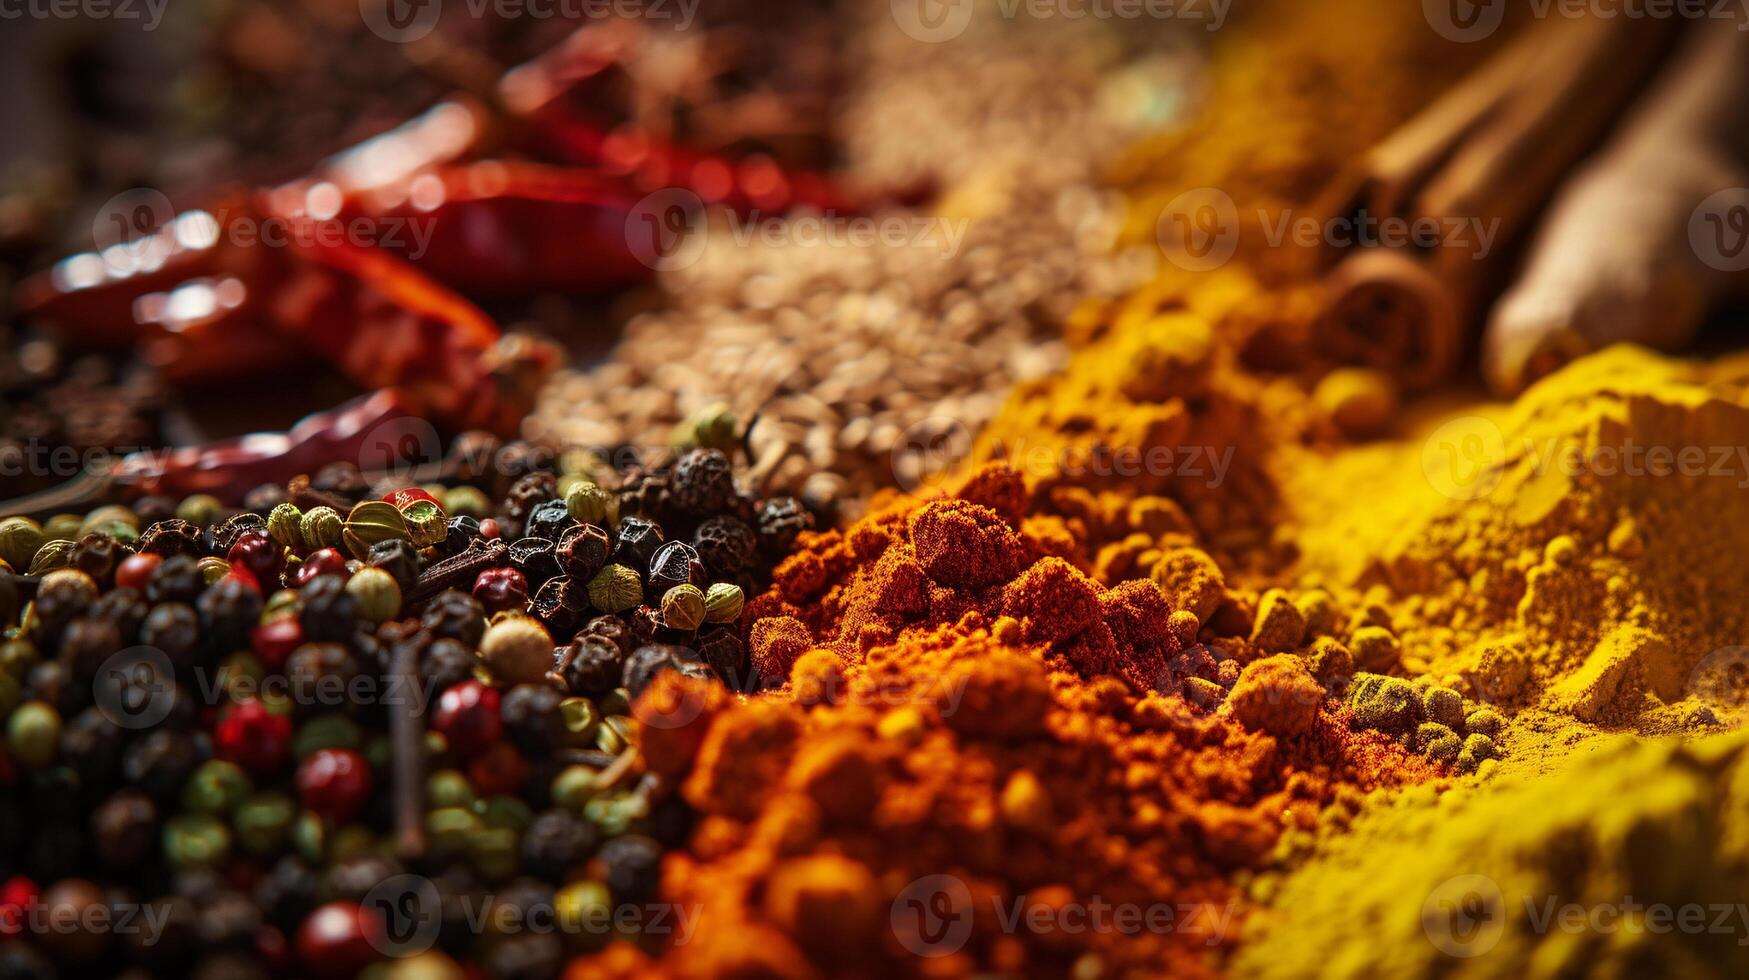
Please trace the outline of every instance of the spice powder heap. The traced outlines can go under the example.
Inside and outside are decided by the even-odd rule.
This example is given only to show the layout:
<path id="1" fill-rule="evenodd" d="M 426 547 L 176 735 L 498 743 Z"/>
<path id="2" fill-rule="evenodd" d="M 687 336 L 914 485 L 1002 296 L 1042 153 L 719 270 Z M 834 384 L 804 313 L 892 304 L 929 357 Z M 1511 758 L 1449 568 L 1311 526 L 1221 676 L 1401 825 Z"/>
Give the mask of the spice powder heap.
<path id="1" fill-rule="evenodd" d="M 1207 973 L 1219 948 L 1237 934 L 1232 871 L 1263 864 L 1285 827 L 1310 828 L 1330 803 L 1356 804 L 1369 789 L 1437 778 L 1447 771 L 1376 732 L 1355 729 L 1350 711 L 1325 690 L 1343 683 L 1344 659 L 1305 635 L 1269 637 L 1274 653 L 1243 637 L 1199 645 L 1200 623 L 1184 601 L 1143 580 L 1106 590 L 1084 574 L 1084 555 L 1055 553 L 1058 521 L 1012 469 L 991 466 L 972 475 L 952 496 L 908 500 L 842 531 L 804 534 L 768 592 L 747 604 L 753 666 L 783 687 L 736 704 L 727 692 L 665 674 L 636 705 L 646 765 L 679 782 L 682 797 L 702 814 L 688 848 L 664 863 L 663 899 L 699 909 L 697 933 L 652 964 L 623 949 L 572 965 L 570 978 L 665 969 L 676 975 L 810 976 L 845 970 L 955 976 L 987 969 L 1018 975 L 1061 975 L 1066 968 Z M 1049 924 L 1059 910 L 1104 903 L 1198 911 L 1179 931 L 1003 929 L 1003 909 L 1021 909 Z M 904 902 L 942 888 L 971 925 L 954 944 L 918 926 Z"/>

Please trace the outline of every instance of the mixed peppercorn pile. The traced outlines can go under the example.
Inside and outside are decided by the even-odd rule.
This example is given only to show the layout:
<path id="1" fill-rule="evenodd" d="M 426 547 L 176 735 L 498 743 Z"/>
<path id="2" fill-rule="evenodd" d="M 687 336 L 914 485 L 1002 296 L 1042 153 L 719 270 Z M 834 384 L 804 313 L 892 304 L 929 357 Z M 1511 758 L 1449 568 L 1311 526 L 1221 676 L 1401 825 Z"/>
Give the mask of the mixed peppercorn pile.
<path id="1" fill-rule="evenodd" d="M 794 498 L 756 499 L 738 489 L 730 455 L 717 448 L 692 448 L 659 470 L 575 472 L 521 444 L 462 437 L 465 461 L 441 484 L 369 484 L 350 463 L 251 493 L 239 511 L 206 497 L 151 498 L 39 522 L 19 516 L 0 521 L 0 727 L 0 934 L 32 933 L 39 943 L 0 942 L 0 976 L 185 976 L 352 975 L 394 951 L 381 920 L 360 907 L 369 890 L 409 872 L 431 883 L 443 913 L 433 942 L 501 977 L 555 976 L 569 954 L 638 935 L 640 917 L 614 914 L 654 898 L 662 850 L 685 839 L 690 818 L 669 784 L 637 765 L 630 702 L 665 670 L 753 685 L 739 634 L 743 600 L 813 519 Z M 491 921 L 547 909 L 571 929 L 470 929 L 481 908 Z M 138 910 L 138 930 L 111 918 L 126 909 Z"/>

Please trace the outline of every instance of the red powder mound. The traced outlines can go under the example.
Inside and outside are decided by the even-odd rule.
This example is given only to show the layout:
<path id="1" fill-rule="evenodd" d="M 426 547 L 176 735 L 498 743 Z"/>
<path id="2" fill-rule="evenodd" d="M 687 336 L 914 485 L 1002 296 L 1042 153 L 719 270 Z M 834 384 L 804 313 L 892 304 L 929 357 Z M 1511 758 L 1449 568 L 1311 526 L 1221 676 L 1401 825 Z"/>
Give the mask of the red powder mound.
<path id="1" fill-rule="evenodd" d="M 995 510 L 963 500 L 951 499 L 932 502 L 919 509 L 910 519 L 909 532 L 922 566 L 933 581 L 955 588 L 979 589 L 1009 580 L 1016 573 L 1023 550 L 1019 537 Z"/>

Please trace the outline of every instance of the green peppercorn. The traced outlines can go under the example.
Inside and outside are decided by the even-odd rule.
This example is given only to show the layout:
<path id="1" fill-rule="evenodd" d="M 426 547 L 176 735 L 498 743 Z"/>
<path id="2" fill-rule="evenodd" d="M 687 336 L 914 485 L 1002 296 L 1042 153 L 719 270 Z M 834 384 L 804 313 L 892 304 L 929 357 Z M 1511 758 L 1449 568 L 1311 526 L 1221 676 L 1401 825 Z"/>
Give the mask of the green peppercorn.
<path id="1" fill-rule="evenodd" d="M 203 494 L 195 494 L 184 499 L 177 507 L 176 517 L 198 527 L 204 527 L 214 523 L 217 516 L 223 509 L 223 503 L 214 496 Z"/>
<path id="2" fill-rule="evenodd" d="M 452 769 L 444 769 L 432 773 L 427 780 L 427 802 L 430 809 L 462 808 L 471 810 L 478 800 L 471 785 L 462 772 Z"/>
<path id="3" fill-rule="evenodd" d="M 199 813 L 228 814 L 237 808 L 251 790 L 251 782 L 247 774 L 235 764 L 224 760 L 213 759 L 202 763 L 189 777 L 184 789 L 183 805 L 186 810 Z"/>
<path id="4" fill-rule="evenodd" d="M 274 507 L 268 516 L 267 532 L 271 540 L 283 548 L 300 549 L 304 545 L 301 527 L 304 515 L 294 503 L 282 502 Z"/>
<path id="5" fill-rule="evenodd" d="M 392 619 L 400 610 L 402 599 L 400 587 L 391 574 L 380 568 L 368 566 L 358 570 L 347 581 L 344 590 L 355 598 L 359 617 L 368 622 L 381 623 Z"/>
<path id="6" fill-rule="evenodd" d="M 510 878 L 520 867 L 519 836 L 514 829 L 485 826 L 469 838 L 467 850 L 470 863 L 484 877 L 490 880 Z"/>
<path id="7" fill-rule="evenodd" d="M 292 737 L 291 746 L 293 753 L 297 758 L 302 759 L 322 749 L 357 749 L 362 741 L 362 731 L 356 722 L 345 714 L 331 713 L 313 718 L 299 725 Z"/>
<path id="8" fill-rule="evenodd" d="M 294 589 L 280 589 L 269 596 L 264 604 L 260 622 L 264 624 L 288 616 L 297 616 L 301 609 L 301 595 Z"/>
<path id="9" fill-rule="evenodd" d="M 76 540 L 84 519 L 80 514 L 63 513 L 52 516 L 43 526 L 43 532 L 46 539 L 61 539 Z"/>
<path id="10" fill-rule="evenodd" d="M 375 770 L 389 769 L 393 763 L 393 745 L 391 740 L 386 736 L 379 735 L 368 740 L 362 750 L 368 764 Z"/>
<path id="11" fill-rule="evenodd" d="M 705 594 L 694 585 L 682 584 L 669 589 L 662 599 L 660 611 L 663 621 L 669 628 L 682 631 L 693 631 L 703 622 L 706 614 Z"/>
<path id="12" fill-rule="evenodd" d="M 28 768 L 42 768 L 52 762 L 55 756 L 62 725 L 59 713 L 50 705 L 41 701 L 32 701 L 21 705 L 12 713 L 7 725 L 7 746 L 14 759 Z"/>
<path id="13" fill-rule="evenodd" d="M 630 705 L 631 699 L 629 691 L 625 688 L 617 688 L 598 698 L 596 702 L 596 706 L 601 715 L 628 715 L 631 709 Z"/>
<path id="14" fill-rule="evenodd" d="M 583 812 L 584 806 L 602 789 L 599 771 L 580 765 L 567 766 L 556 776 L 551 786 L 550 795 L 555 805 L 579 814 Z"/>
<path id="15" fill-rule="evenodd" d="M 106 505 L 95 509 L 85 516 L 73 537 L 77 540 L 90 533 L 104 533 L 114 535 L 114 527 L 119 524 L 137 532 L 139 525 L 139 518 L 131 508 L 118 505 Z"/>
<path id="16" fill-rule="evenodd" d="M 211 585 L 217 582 L 229 572 L 230 566 L 227 560 L 214 556 L 201 557 L 197 562 L 197 567 L 205 584 Z"/>
<path id="17" fill-rule="evenodd" d="M 43 575 L 51 571 L 71 566 L 77 546 L 76 542 L 63 538 L 53 538 L 44 542 L 29 564 L 27 574 L 35 576 Z"/>
<path id="18" fill-rule="evenodd" d="M 139 534 L 137 527 L 118 521 L 110 521 L 105 523 L 97 525 L 87 532 L 82 529 L 81 538 L 87 533 L 93 533 L 105 535 L 113 539 L 119 544 L 132 545 L 138 540 Z"/>
<path id="19" fill-rule="evenodd" d="M 738 586 L 730 583 L 716 583 L 711 586 L 704 597 L 705 621 L 713 623 L 725 623 L 737 621 L 740 617 L 744 606 L 744 594 Z"/>
<path id="20" fill-rule="evenodd" d="M 36 522 L 24 517 L 12 517 L 0 522 L 0 557 L 14 570 L 26 570 L 45 539 L 41 528 Z"/>
<path id="21" fill-rule="evenodd" d="M 630 831 L 636 823 L 648 815 L 648 806 L 643 797 L 637 794 L 616 793 L 591 799 L 584 807 L 583 814 L 584 818 L 597 826 L 603 835 L 610 837 L 622 836 Z"/>
<path id="22" fill-rule="evenodd" d="M 739 424 L 736 416 L 726 403 L 715 403 L 700 410 L 677 427 L 674 440 L 676 448 L 683 450 L 695 448 L 714 449 L 729 453 L 738 446 Z"/>
<path id="23" fill-rule="evenodd" d="M 642 586 L 637 572 L 626 565 L 615 563 L 607 565 L 588 582 L 587 590 L 591 604 L 603 612 L 616 614 L 639 606 L 643 599 Z"/>
<path id="24" fill-rule="evenodd" d="M 426 817 L 426 826 L 433 852 L 439 855 L 451 856 L 466 853 L 470 839 L 481 831 L 482 822 L 471 810 L 457 807 L 449 807 L 431 810 Z"/>
<path id="25" fill-rule="evenodd" d="M 607 716 L 597 731 L 596 745 L 603 752 L 616 756 L 628 746 L 628 740 L 624 733 L 624 727 L 614 723 L 626 721 L 625 716 Z"/>
<path id="26" fill-rule="evenodd" d="M 305 860 L 313 864 L 319 864 L 325 862 L 328 840 L 328 832 L 322 818 L 313 812 L 305 810 L 300 812 L 292 829 L 292 845 Z"/>
<path id="27" fill-rule="evenodd" d="M 592 744 L 600 721 L 600 716 L 593 702 L 583 697 L 569 697 L 560 702 L 561 717 L 567 734 L 567 740 L 574 745 Z"/>
<path id="28" fill-rule="evenodd" d="M 229 855 L 231 844 L 231 833 L 224 823 L 210 814 L 197 813 L 179 815 L 166 822 L 163 833 L 163 851 L 172 867 L 182 870 L 215 866 L 223 863 Z"/>
<path id="29" fill-rule="evenodd" d="M 471 486 L 463 485 L 446 490 L 441 497 L 443 510 L 451 516 L 467 516 L 479 519 L 490 516 L 492 512 L 491 502 L 483 491 Z"/>
<path id="30" fill-rule="evenodd" d="M 284 848 L 297 814 L 297 807 L 289 796 L 276 792 L 262 792 L 249 797 L 238 808 L 234 816 L 235 838 L 242 849 L 258 856 L 273 855 Z"/>
<path id="31" fill-rule="evenodd" d="M 605 526 L 609 523 L 609 513 L 612 500 L 611 495 L 594 482 L 585 480 L 579 482 L 570 488 L 565 498 L 567 510 L 572 518 L 583 523 Z"/>
<path id="32" fill-rule="evenodd" d="M 361 561 L 367 558 L 371 546 L 382 541 L 395 539 L 410 540 L 406 521 L 395 507 L 386 501 L 372 500 L 355 505 L 343 524 L 342 539 L 349 553 Z"/>
<path id="33" fill-rule="evenodd" d="M 485 801 L 482 814 L 483 821 L 488 827 L 508 829 L 519 835 L 526 829 L 534 816 L 528 804 L 515 796 L 497 795 Z"/>
<path id="34" fill-rule="evenodd" d="M 337 864 L 349 860 L 374 856 L 379 849 L 379 842 L 370 828 L 362 823 L 351 823 L 340 827 L 331 834 L 329 840 L 329 861 Z"/>
<path id="35" fill-rule="evenodd" d="M 443 510 L 436 504 L 428 500 L 416 499 L 401 509 L 401 515 L 406 524 L 410 541 L 417 548 L 431 547 L 445 540 L 447 533 L 447 519 Z"/>
<path id="36" fill-rule="evenodd" d="M 555 919 L 562 934 L 576 939 L 581 949 L 592 950 L 605 946 L 612 938 L 614 905 L 608 887 L 600 881 L 583 880 L 568 884 L 554 894 Z"/>
<path id="37" fill-rule="evenodd" d="M 325 506 L 318 506 L 304 514 L 301 521 L 300 532 L 306 549 L 315 550 L 339 547 L 343 543 L 344 521 L 335 509 Z"/>
<path id="38" fill-rule="evenodd" d="M 40 653 L 34 644 L 22 637 L 15 637 L 0 643 L 0 673 L 5 673 L 16 679 L 23 679 L 29 670 L 41 660 Z"/>
<path id="39" fill-rule="evenodd" d="M 259 690 L 260 684 L 266 673 L 264 665 L 251 653 L 240 651 L 224 658 L 220 661 L 216 675 L 217 687 L 241 700 L 250 693 Z"/>

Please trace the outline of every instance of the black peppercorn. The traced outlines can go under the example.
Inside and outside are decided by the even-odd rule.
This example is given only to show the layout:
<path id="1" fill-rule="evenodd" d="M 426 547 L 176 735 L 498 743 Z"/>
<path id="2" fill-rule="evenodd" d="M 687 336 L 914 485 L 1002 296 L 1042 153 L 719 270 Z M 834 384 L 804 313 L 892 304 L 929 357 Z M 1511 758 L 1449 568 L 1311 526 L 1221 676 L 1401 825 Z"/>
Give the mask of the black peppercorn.
<path id="1" fill-rule="evenodd" d="M 410 542 L 400 538 L 390 538 L 371 545 L 365 563 L 385 571 L 394 579 L 404 595 L 412 590 L 424 567 L 424 562 Z"/>
<path id="2" fill-rule="evenodd" d="M 176 501 L 168 497 L 159 495 L 147 495 L 134 502 L 133 509 L 142 526 L 149 526 L 155 523 L 173 518 L 176 507 Z"/>
<path id="3" fill-rule="evenodd" d="M 243 506 L 247 510 L 261 514 L 267 514 L 275 507 L 289 500 L 284 485 L 274 483 L 258 485 L 243 496 Z"/>
<path id="4" fill-rule="evenodd" d="M 587 582 L 597 574 L 606 563 L 612 547 L 609 536 L 603 528 L 589 524 L 575 524 L 566 529 L 558 541 L 557 555 L 566 573 L 578 581 Z"/>
<path id="5" fill-rule="evenodd" d="M 641 904 L 655 897 L 659 886 L 662 848 L 654 839 L 640 835 L 624 835 L 607 841 L 601 846 L 598 857 L 604 868 L 606 883 L 616 904 Z"/>
<path id="6" fill-rule="evenodd" d="M 210 647 L 219 653 L 246 647 L 250 631 L 258 622 L 262 606 L 261 594 L 254 588 L 239 579 L 227 576 L 210 586 L 197 600 L 196 607 Z"/>
<path id="7" fill-rule="evenodd" d="M 194 558 L 187 555 L 179 554 L 164 559 L 152 573 L 147 583 L 145 596 L 148 602 L 155 604 L 169 602 L 193 603 L 205 589 L 205 581 Z"/>
<path id="8" fill-rule="evenodd" d="M 87 702 L 85 697 L 90 694 L 90 686 L 77 681 L 66 664 L 57 660 L 40 662 L 33 665 L 25 676 L 24 691 L 29 699 L 42 701 L 54 707 L 64 717 L 82 709 Z"/>
<path id="9" fill-rule="evenodd" d="M 491 946 L 482 957 L 486 973 L 495 980 L 551 980 L 559 975 L 563 967 L 564 951 L 560 938 L 550 933 L 529 933 L 515 934 Z"/>
<path id="10" fill-rule="evenodd" d="M 500 708 L 502 720 L 507 733 L 517 746 L 530 755 L 543 755 L 550 751 L 565 733 L 564 722 L 560 708 L 562 694 L 545 684 L 518 684 L 503 695 Z"/>
<path id="11" fill-rule="evenodd" d="M 266 917 L 287 931 L 298 924 L 315 903 L 318 880 L 316 872 L 298 857 L 288 856 L 280 859 L 269 872 L 258 881 L 254 893 L 256 903 Z"/>
<path id="12" fill-rule="evenodd" d="M 198 922 L 200 939 L 208 947 L 238 944 L 252 941 L 262 924 L 260 909 L 242 893 L 225 889 L 201 905 Z"/>
<path id="13" fill-rule="evenodd" d="M 516 538 L 524 535 L 528 520 L 537 506 L 557 498 L 557 484 L 553 474 L 537 470 L 517 479 L 506 496 L 497 516 L 505 538 Z"/>
<path id="14" fill-rule="evenodd" d="M 123 754 L 123 775 L 126 780 L 146 793 L 162 805 L 178 800 L 187 777 L 203 759 L 202 753 L 193 737 L 183 733 L 159 729 L 152 731 L 130 744 Z"/>
<path id="15" fill-rule="evenodd" d="M 567 529 L 577 522 L 570 515 L 566 502 L 562 499 L 554 499 L 537 504 L 529 514 L 525 531 L 525 535 L 557 541 Z"/>
<path id="16" fill-rule="evenodd" d="M 204 552 L 201 529 L 188 521 L 177 518 L 170 518 L 154 522 L 141 534 L 136 543 L 137 551 L 158 554 L 167 559 L 174 556 L 200 557 Z"/>
<path id="17" fill-rule="evenodd" d="M 745 686 L 743 682 L 749 679 L 745 664 L 744 646 L 735 628 L 731 626 L 720 626 L 702 633 L 697 637 L 696 648 L 703 661 L 709 665 L 723 683 L 733 689 L 742 690 Z"/>
<path id="18" fill-rule="evenodd" d="M 674 465 L 670 479 L 669 498 L 673 505 L 683 512 L 697 516 L 732 511 L 736 505 L 737 497 L 730 460 L 722 451 L 711 449 L 694 449 L 683 455 Z"/>
<path id="19" fill-rule="evenodd" d="M 576 632 L 589 606 L 586 588 L 578 587 L 573 580 L 562 577 L 554 577 L 545 582 L 530 601 L 529 612 L 543 623 L 556 640 L 566 639 Z"/>
<path id="20" fill-rule="evenodd" d="M 455 590 L 446 590 L 433 598 L 427 606 L 421 618 L 422 625 L 435 637 L 456 639 L 471 647 L 477 646 L 484 633 L 486 622 L 485 608 L 469 594 Z"/>
<path id="21" fill-rule="evenodd" d="M 113 794 L 92 813 L 91 832 L 98 857 L 106 864 L 122 867 L 130 867 L 156 854 L 158 847 L 159 826 L 158 809 L 146 794 L 136 789 L 123 789 Z"/>
<path id="22" fill-rule="evenodd" d="M 639 648 L 626 658 L 622 671 L 620 686 L 625 688 L 634 698 L 643 691 L 658 674 L 665 670 L 678 670 L 681 662 L 680 648 L 661 644 L 650 644 Z"/>
<path id="23" fill-rule="evenodd" d="M 361 901 L 375 885 L 401 872 L 401 868 L 395 863 L 379 855 L 366 854 L 347 858 L 336 863 L 325 872 L 319 891 L 326 900 Z"/>
<path id="24" fill-rule="evenodd" d="M 332 642 L 305 643 L 295 650 L 286 661 L 285 672 L 290 697 L 298 706 L 322 708 L 342 708 L 350 705 L 346 695 L 359 672 L 358 662 L 344 645 Z"/>
<path id="25" fill-rule="evenodd" d="M 624 666 L 625 654 L 612 639 L 586 634 L 573 640 L 567 653 L 563 676 L 570 691 L 583 696 L 596 697 L 607 693 L 619 685 Z"/>
<path id="26" fill-rule="evenodd" d="M 344 642 L 352 635 L 358 624 L 356 599 L 345 590 L 345 580 L 339 576 L 320 575 L 301 589 L 302 608 L 299 616 L 306 640 L 326 642 Z"/>
<path id="27" fill-rule="evenodd" d="M 80 539 L 74 550 L 72 566 L 84 572 L 98 583 L 106 584 L 110 582 L 117 563 L 124 557 L 124 551 L 112 536 L 93 532 Z"/>
<path id="28" fill-rule="evenodd" d="M 433 641 L 426 650 L 420 662 L 420 674 L 430 686 L 432 696 L 471 678 L 479 660 L 472 646 L 454 638 L 441 638 Z"/>
<path id="29" fill-rule="evenodd" d="M 757 529 L 761 542 L 767 553 L 774 558 L 789 553 L 798 535 L 813 526 L 813 517 L 796 497 L 788 496 L 778 496 L 768 499 L 760 509 Z"/>
<path id="30" fill-rule="evenodd" d="M 76 772 L 84 786 L 99 787 L 112 783 L 117 757 L 123 741 L 123 731 L 98 708 L 90 707 L 79 712 L 65 725 L 60 738 L 60 758 Z"/>
<path id="31" fill-rule="evenodd" d="M 524 867 L 530 872 L 553 882 L 561 882 L 574 866 L 586 860 L 597 848 L 600 834 L 595 825 L 580 819 L 567 811 L 554 809 L 542 812 L 533 818 L 524 834 L 521 847 Z"/>
<path id="32" fill-rule="evenodd" d="M 634 647 L 666 642 L 676 634 L 668 630 L 658 608 L 645 604 L 628 611 L 621 616 L 628 626 Z"/>
<path id="33" fill-rule="evenodd" d="M 241 536 L 252 531 L 266 536 L 267 532 L 267 521 L 261 514 L 245 512 L 232 516 L 214 528 L 211 533 L 213 545 L 212 553 L 220 557 L 226 557 Z"/>
<path id="34" fill-rule="evenodd" d="M 199 618 L 192 606 L 179 602 L 162 602 L 151 609 L 140 629 L 141 642 L 164 653 L 178 670 L 186 670 L 194 665 L 200 640 Z"/>
<path id="35" fill-rule="evenodd" d="M 584 625 L 583 634 L 607 640 L 617 646 L 623 655 L 628 653 L 638 645 L 629 628 L 620 615 L 608 614 L 596 617 Z"/>
<path id="36" fill-rule="evenodd" d="M 45 647 L 51 646 L 70 622 L 88 610 L 98 595 L 94 583 L 81 573 L 69 569 L 46 575 L 38 588 L 34 604 L 39 636 Z"/>
<path id="37" fill-rule="evenodd" d="M 340 496 L 346 498 L 348 502 L 356 503 L 369 487 L 356 463 L 342 461 L 329 464 L 319 469 L 311 480 L 310 486 L 315 490 Z"/>
<path id="38" fill-rule="evenodd" d="M 77 678 L 87 682 L 93 678 L 106 660 L 123 647 L 120 631 L 114 622 L 91 615 L 84 615 L 72 620 L 63 631 L 60 642 L 60 655 L 68 664 Z"/>
<path id="39" fill-rule="evenodd" d="M 733 516 L 720 515 L 703 522 L 694 534 L 694 547 L 715 579 L 728 579 L 742 572 L 752 561 L 758 546 L 758 536 L 746 523 Z"/>
<path id="40" fill-rule="evenodd" d="M 613 562 L 626 565 L 641 573 L 647 570 L 651 560 L 663 543 L 662 529 L 654 522 L 640 517 L 628 516 L 621 519 L 612 559 Z"/>
<path id="41" fill-rule="evenodd" d="M 675 586 L 689 584 L 702 588 L 709 584 L 707 573 L 698 553 L 692 546 L 678 541 L 672 541 L 660 546 L 649 563 L 645 595 L 658 599 Z"/>
<path id="42" fill-rule="evenodd" d="M 528 536 L 517 540 L 508 547 L 511 565 L 523 574 L 528 589 L 533 590 L 561 573 L 555 542 L 549 538 Z"/>
<path id="43" fill-rule="evenodd" d="M 139 591 L 131 588 L 115 588 L 101 595 L 91 608 L 88 615 L 113 623 L 117 628 L 121 641 L 124 645 L 132 643 L 137 636 L 149 612 L 149 608 Z"/>

